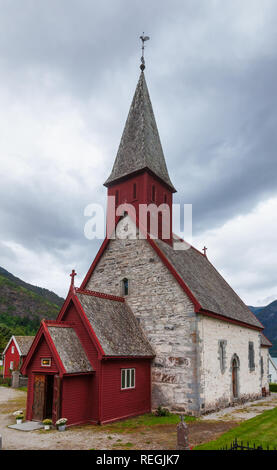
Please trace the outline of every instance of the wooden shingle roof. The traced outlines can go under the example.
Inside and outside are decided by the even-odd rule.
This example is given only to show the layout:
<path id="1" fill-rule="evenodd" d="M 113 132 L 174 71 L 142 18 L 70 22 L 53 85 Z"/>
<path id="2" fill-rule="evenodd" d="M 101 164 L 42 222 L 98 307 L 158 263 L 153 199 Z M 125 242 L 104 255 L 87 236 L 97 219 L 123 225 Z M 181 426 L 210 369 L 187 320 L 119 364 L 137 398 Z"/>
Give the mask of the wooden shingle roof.
<path id="1" fill-rule="evenodd" d="M 157 127 L 147 86 L 143 71 L 139 79 L 127 119 L 117 154 L 111 174 L 105 183 L 105 187 L 127 176 L 142 170 L 147 169 L 158 177 L 170 187 L 173 192 L 176 191 L 170 179 Z"/>
<path id="2" fill-rule="evenodd" d="M 70 373 L 89 372 L 93 371 L 92 367 L 83 348 L 77 335 L 73 328 L 67 327 L 57 326 L 53 326 L 47 325 L 47 328 L 58 354 L 66 372 L 66 373 Z"/>
<path id="3" fill-rule="evenodd" d="M 261 337 L 261 346 L 264 347 L 272 347 L 272 344 L 262 332 Z"/>
<path id="4" fill-rule="evenodd" d="M 106 356 L 128 356 L 145 357 L 154 356 L 154 353 L 138 322 L 130 309 L 124 301 L 113 300 L 104 295 L 102 298 L 100 293 L 95 295 L 86 291 L 77 290 L 76 295 L 89 322 Z"/>
<path id="5" fill-rule="evenodd" d="M 15 336 L 16 341 L 20 349 L 22 356 L 26 356 L 30 348 L 35 337 L 36 336 Z"/>
<path id="6" fill-rule="evenodd" d="M 160 240 L 155 240 L 155 243 L 182 279 L 201 306 L 201 310 L 211 312 L 261 329 L 264 327 L 256 317 L 219 273 L 205 256 L 193 247 L 185 250 L 175 250 L 168 244 Z"/>

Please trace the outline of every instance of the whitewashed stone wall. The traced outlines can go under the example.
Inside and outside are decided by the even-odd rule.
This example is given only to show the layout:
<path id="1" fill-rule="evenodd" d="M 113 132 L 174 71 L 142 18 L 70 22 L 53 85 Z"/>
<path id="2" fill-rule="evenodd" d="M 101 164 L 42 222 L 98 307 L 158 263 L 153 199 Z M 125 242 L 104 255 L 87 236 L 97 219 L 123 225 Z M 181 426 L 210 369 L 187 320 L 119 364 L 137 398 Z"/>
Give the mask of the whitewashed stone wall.
<path id="1" fill-rule="evenodd" d="M 269 388 L 269 351 L 267 347 L 262 347 L 261 350 L 261 357 L 263 357 L 263 364 L 264 372 L 262 376 L 262 387 L 265 387 L 268 392 Z"/>
<path id="2" fill-rule="evenodd" d="M 261 376 L 261 358 L 260 333 L 257 331 L 213 319 L 202 315 L 199 324 L 199 333 L 201 353 L 201 382 L 202 388 L 201 399 L 203 410 L 207 411 L 217 409 L 226 406 L 233 401 L 232 378 L 232 371 L 231 364 L 234 353 L 238 356 L 239 360 L 238 379 L 238 400 L 244 401 L 255 399 L 261 396 L 262 381 Z M 226 341 L 225 348 L 225 369 L 223 373 L 221 372 L 219 356 L 219 340 Z M 254 345 L 254 351 L 255 369 L 250 372 L 249 365 L 248 349 L 250 340 Z"/>
<path id="3" fill-rule="evenodd" d="M 194 312 L 194 306 L 173 276 L 146 240 L 127 240 L 117 239 L 111 241 L 97 266 L 86 287 L 90 289 L 116 295 L 122 295 L 122 289 L 121 282 L 124 277 L 129 279 L 129 293 L 126 300 L 140 323 L 156 353 L 152 366 L 152 404 L 154 408 L 160 405 L 193 414 L 199 414 L 199 372 L 197 355 L 198 351 L 197 324 L 198 320 Z"/>

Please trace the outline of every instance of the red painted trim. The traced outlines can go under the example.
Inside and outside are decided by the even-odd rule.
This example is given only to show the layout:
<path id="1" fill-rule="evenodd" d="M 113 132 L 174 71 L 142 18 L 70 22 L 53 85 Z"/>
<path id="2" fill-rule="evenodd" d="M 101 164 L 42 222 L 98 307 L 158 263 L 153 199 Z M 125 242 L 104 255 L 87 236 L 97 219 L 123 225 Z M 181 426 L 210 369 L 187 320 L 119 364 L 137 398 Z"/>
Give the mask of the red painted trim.
<path id="1" fill-rule="evenodd" d="M 76 295 L 72 292 L 70 297 L 68 300 L 66 308 L 61 311 L 58 316 L 57 321 L 58 321 L 62 322 L 62 318 L 66 311 L 71 301 L 75 307 L 81 321 L 83 325 L 87 331 L 95 346 L 97 350 L 98 354 L 98 358 L 102 358 L 102 356 L 104 352 L 99 342 L 83 309 L 80 302 Z M 93 367 L 95 368 L 94 364 Z"/>
<path id="2" fill-rule="evenodd" d="M 224 316 L 225 315 L 218 314 L 204 310 L 202 310 L 198 313 L 200 314 L 224 321 L 234 324 L 244 327 L 245 327 L 259 331 L 263 331 L 261 330 L 264 329 L 257 326 L 251 325 L 247 323 Z"/>
<path id="3" fill-rule="evenodd" d="M 74 293 L 72 289 L 70 289 L 62 307 L 56 319 L 57 322 L 59 322 L 61 317 L 62 317 L 65 312 L 66 311 L 69 304 L 71 300 Z"/>
<path id="4" fill-rule="evenodd" d="M 153 177 L 160 183 L 165 186 L 172 193 L 173 193 L 177 192 L 175 188 L 169 185 L 161 178 L 147 167 L 144 167 L 144 168 L 134 171 L 131 173 L 127 175 L 125 175 L 111 182 L 107 183 L 103 185 L 108 188 L 119 184 L 127 180 L 143 173 L 147 173 Z"/>
<path id="5" fill-rule="evenodd" d="M 195 312 L 199 312 L 201 308 L 201 306 L 181 277 L 163 253 L 159 248 L 154 241 L 154 240 L 149 238 L 148 241 L 160 258 L 170 271 L 173 275 L 177 281 L 186 293 L 194 305 L 195 309 Z"/>
<path id="6" fill-rule="evenodd" d="M 272 344 L 270 340 L 266 337 L 264 333 L 262 333 L 262 337 L 263 335 L 264 337 L 270 344 L 270 346 L 268 345 L 261 345 L 261 347 L 269 347 L 267 348 L 272 347 Z"/>
<path id="7" fill-rule="evenodd" d="M 88 331 L 90 334 L 97 349 L 100 354 L 100 359 L 104 354 L 105 356 L 105 353 L 93 329 L 85 313 L 79 300 L 76 296 L 73 296 L 73 301 L 76 307 L 79 311 L 79 313 L 83 321 L 86 326 Z"/>
<path id="8" fill-rule="evenodd" d="M 20 370 L 22 374 L 22 375 L 26 375 L 26 370 L 30 361 L 34 353 L 43 334 L 44 336 L 47 344 L 50 350 L 53 355 L 59 371 L 62 376 L 65 372 L 66 372 L 57 351 L 51 337 L 49 332 L 48 331 L 44 321 L 42 320 L 40 327 L 36 336 L 28 353 Z M 47 373 L 49 373 L 48 369 L 46 368 Z M 42 370 L 40 372 L 43 374 Z"/>
<path id="9" fill-rule="evenodd" d="M 76 288 L 76 293 L 97 297 L 106 299 L 121 302 L 125 302 L 125 299 L 122 297 L 108 294 L 100 292 L 88 290 L 86 289 Z"/>
<path id="10" fill-rule="evenodd" d="M 58 368 L 62 371 L 62 375 L 66 373 L 66 369 L 64 367 L 57 350 L 49 332 L 47 328 L 47 326 L 44 322 L 44 320 L 42 320 L 42 325 L 44 329 L 45 337 L 50 349 L 54 356 L 57 360 L 58 364 Z"/>
<path id="11" fill-rule="evenodd" d="M 139 229 L 145 235 L 148 242 L 152 247 L 169 270 L 186 293 L 194 305 L 195 312 L 205 314 L 205 315 L 220 319 L 227 322 L 236 324 L 260 331 L 264 329 L 264 327 L 254 314 L 249 310 L 254 317 L 258 320 L 261 325 L 261 329 L 250 324 L 231 319 L 222 315 L 211 312 L 204 310 L 189 288 L 161 250 L 160 250 L 153 239 L 151 239 L 149 234 L 138 220 L 137 218 L 135 222 Z M 104 252 L 109 241 L 107 237 L 103 243 L 94 260 L 80 288 L 83 289 L 90 278 L 93 272 L 101 257 Z M 191 245 L 191 249 L 192 248 L 207 259 L 207 260 L 217 272 L 218 272 L 210 262 L 207 257 Z M 119 216 L 116 220 L 115 227 L 121 218 Z M 242 301 L 235 291 L 234 292 L 238 298 Z M 128 215 L 132 218 L 132 213 Z M 230 287 L 228 283 L 224 280 L 229 287 Z M 182 240 L 179 236 L 178 238 Z"/>
<path id="12" fill-rule="evenodd" d="M 81 284 L 80 289 L 84 289 L 91 276 L 91 275 L 98 263 L 108 244 L 110 240 L 106 237 L 101 246 L 96 256 L 87 273 L 82 283 Z"/>
<path id="13" fill-rule="evenodd" d="M 26 369 L 34 352 L 43 333 L 42 324 L 41 324 L 33 342 L 30 349 L 29 350 L 24 362 L 20 370 L 20 372 L 23 374 L 21 375 L 26 375 Z"/>
<path id="14" fill-rule="evenodd" d="M 76 324 L 72 322 L 65 322 L 61 323 L 56 320 L 44 320 L 44 324 L 45 323 L 47 327 L 51 327 L 51 326 L 55 327 L 68 328 L 74 328 L 72 327 Z"/>

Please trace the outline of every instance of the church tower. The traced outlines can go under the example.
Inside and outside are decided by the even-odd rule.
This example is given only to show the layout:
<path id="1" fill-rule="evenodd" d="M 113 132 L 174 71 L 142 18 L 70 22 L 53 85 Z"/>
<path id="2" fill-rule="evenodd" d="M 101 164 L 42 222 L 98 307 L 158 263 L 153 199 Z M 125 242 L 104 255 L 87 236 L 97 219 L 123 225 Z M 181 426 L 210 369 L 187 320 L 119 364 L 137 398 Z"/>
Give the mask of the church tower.
<path id="1" fill-rule="evenodd" d="M 137 219 L 140 223 L 139 210 L 141 205 L 154 205 L 158 208 L 162 205 L 166 205 L 168 213 L 166 237 L 162 231 L 162 208 L 158 211 L 148 212 L 147 227 L 147 232 L 151 234 L 151 219 L 156 217 L 158 230 L 157 237 L 172 245 L 172 195 L 176 191 L 170 179 L 167 168 L 147 86 L 143 70 L 144 66 L 142 69 L 126 122 L 117 155 L 110 175 L 104 184 L 108 189 L 108 196 L 114 196 L 115 208 L 122 204 L 130 204 L 135 208 Z"/>

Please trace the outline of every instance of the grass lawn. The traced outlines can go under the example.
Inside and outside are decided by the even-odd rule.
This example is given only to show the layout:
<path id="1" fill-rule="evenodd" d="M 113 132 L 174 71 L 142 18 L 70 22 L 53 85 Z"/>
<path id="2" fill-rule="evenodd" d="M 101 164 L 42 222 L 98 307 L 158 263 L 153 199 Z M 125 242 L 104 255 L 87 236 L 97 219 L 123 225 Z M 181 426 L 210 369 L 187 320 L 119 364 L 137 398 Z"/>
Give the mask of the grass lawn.
<path id="1" fill-rule="evenodd" d="M 266 411 L 260 415 L 257 416 L 244 422 L 238 426 L 223 434 L 217 439 L 202 445 L 196 446 L 193 450 L 219 450 L 226 445 L 229 447 L 236 437 L 237 438 L 239 445 L 242 440 L 245 446 L 249 442 L 250 446 L 256 445 L 261 445 L 266 449 L 268 445 L 270 449 L 277 448 L 277 408 Z"/>
<path id="2" fill-rule="evenodd" d="M 175 414 L 171 414 L 168 416 L 160 417 L 155 415 L 151 413 L 140 415 L 140 416 L 120 421 L 114 422 L 116 423 L 105 424 L 101 426 L 93 425 L 88 425 L 85 427 L 87 430 L 88 427 L 95 428 L 99 432 L 127 433 L 134 433 L 143 428 L 148 428 L 158 426 L 162 426 L 164 427 L 173 425 L 177 425 L 180 421 L 180 416 Z M 184 416 L 186 422 L 195 421 L 196 418 L 189 416 Z M 77 429 L 78 425 L 73 428 Z M 83 428 L 81 425 L 79 428 Z"/>

